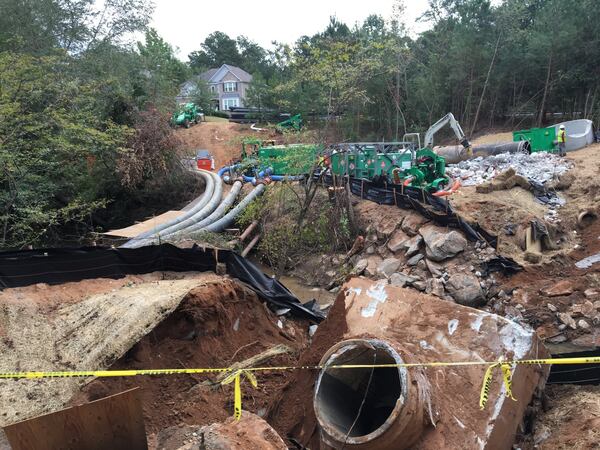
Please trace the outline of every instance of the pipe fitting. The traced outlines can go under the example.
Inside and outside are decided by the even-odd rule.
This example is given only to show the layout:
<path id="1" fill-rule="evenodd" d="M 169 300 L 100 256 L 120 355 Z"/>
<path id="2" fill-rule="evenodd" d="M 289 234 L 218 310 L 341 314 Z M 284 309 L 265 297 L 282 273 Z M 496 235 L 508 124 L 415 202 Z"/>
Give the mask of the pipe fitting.
<path id="1" fill-rule="evenodd" d="M 597 213 L 593 210 L 591 209 L 587 209 L 579 212 L 577 219 L 577 223 L 580 228 L 584 228 L 592 224 L 598 217 Z"/>
<path id="2" fill-rule="evenodd" d="M 322 358 L 320 364 L 324 367 L 318 375 L 313 402 L 316 417 L 321 429 L 321 436 L 323 443 L 335 449 L 341 448 L 363 450 L 400 450 L 409 448 L 420 438 L 425 426 L 425 395 L 429 391 L 427 379 L 420 371 L 395 365 L 406 363 L 401 354 L 406 354 L 396 342 L 377 339 L 362 338 L 342 341 L 330 348 Z M 342 365 L 355 365 L 363 367 L 351 368 L 335 368 Z M 368 367 L 368 365 L 389 365 L 389 367 Z"/>

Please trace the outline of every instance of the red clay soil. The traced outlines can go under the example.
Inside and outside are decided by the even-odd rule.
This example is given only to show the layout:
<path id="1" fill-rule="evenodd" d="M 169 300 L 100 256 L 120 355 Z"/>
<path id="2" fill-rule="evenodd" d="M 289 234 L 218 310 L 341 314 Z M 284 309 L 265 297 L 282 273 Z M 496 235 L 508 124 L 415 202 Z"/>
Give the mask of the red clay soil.
<path id="1" fill-rule="evenodd" d="M 250 129 L 249 125 L 225 122 L 204 122 L 193 126 L 188 129 L 182 128 L 177 130 L 178 137 L 182 140 L 184 149 L 186 149 L 191 156 L 199 149 L 204 149 L 209 150 L 215 159 L 215 167 L 217 170 L 233 159 L 240 157 L 241 151 L 241 142 L 246 137 L 251 137 L 266 140 L 275 138 L 276 134 L 269 132 L 256 132 Z"/>
<path id="2" fill-rule="evenodd" d="M 225 279 L 220 282 L 198 287 L 191 292 L 174 312 L 110 368 L 114 370 L 124 369 L 195 368 L 228 367 L 234 362 L 241 361 L 279 344 L 284 344 L 292 349 L 292 353 L 271 358 L 265 365 L 292 365 L 296 363 L 298 352 L 306 347 L 308 323 L 303 321 L 280 319 L 273 315 L 254 293 L 232 280 Z M 151 434 L 168 427 L 180 424 L 205 425 L 224 420 L 233 414 L 233 385 L 215 388 L 202 384 L 202 382 L 215 379 L 216 375 L 174 375 L 168 376 L 96 379 L 88 385 L 70 403 L 77 404 L 99 398 L 137 386 L 142 388 L 142 403 L 147 433 Z M 288 379 L 280 372 L 258 374 L 258 389 L 243 383 L 243 409 L 260 414 L 266 412 L 274 393 L 279 392 Z M 278 328 L 277 321 L 282 320 L 283 328 Z"/>
<path id="3" fill-rule="evenodd" d="M 293 438 L 309 449 L 319 449 L 319 439 L 316 419 L 313 408 L 313 395 L 317 372 L 315 371 L 303 370 L 287 374 L 285 387 L 277 393 L 268 415 L 268 422 L 272 425 L 282 438 L 288 442 Z M 344 298 L 341 292 L 332 307 L 325 322 L 319 326 L 310 347 L 300 357 L 299 365 L 317 365 L 327 350 L 342 339 L 347 330 Z M 335 333 L 325 333 L 330 330 L 335 330 Z M 326 322 L 328 326 L 323 326 Z"/>

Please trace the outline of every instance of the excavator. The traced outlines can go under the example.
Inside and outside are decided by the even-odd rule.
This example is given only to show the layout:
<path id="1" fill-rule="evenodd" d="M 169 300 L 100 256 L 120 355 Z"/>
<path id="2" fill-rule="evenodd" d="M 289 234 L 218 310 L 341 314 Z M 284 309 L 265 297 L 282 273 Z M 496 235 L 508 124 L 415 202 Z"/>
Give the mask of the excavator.
<path id="1" fill-rule="evenodd" d="M 452 113 L 448 113 L 431 126 L 426 132 L 424 140 L 424 147 L 433 151 L 433 138 L 435 134 L 447 124 L 449 124 L 462 146 L 469 152 L 471 148 L 471 145 L 464 133 L 460 125 Z"/>

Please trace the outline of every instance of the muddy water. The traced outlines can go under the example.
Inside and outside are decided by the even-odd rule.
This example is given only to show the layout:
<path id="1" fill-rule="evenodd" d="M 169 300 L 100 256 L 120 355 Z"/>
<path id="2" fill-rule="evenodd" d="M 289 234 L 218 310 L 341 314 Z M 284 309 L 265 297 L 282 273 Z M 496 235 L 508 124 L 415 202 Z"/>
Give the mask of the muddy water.
<path id="1" fill-rule="evenodd" d="M 322 306 L 332 304 L 337 294 L 332 293 L 323 288 L 308 286 L 304 281 L 299 278 L 285 275 L 278 277 L 278 280 L 302 302 L 306 302 L 311 300 L 316 299 L 318 304 Z M 259 267 L 262 271 L 268 275 L 273 276 L 273 270 L 269 267 L 253 259 L 252 262 Z"/>

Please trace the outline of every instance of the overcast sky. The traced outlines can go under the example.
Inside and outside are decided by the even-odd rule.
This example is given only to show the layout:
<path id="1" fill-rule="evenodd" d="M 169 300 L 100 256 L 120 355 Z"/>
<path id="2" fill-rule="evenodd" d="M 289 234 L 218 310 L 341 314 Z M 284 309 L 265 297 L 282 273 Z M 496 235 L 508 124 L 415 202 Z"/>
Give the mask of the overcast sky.
<path id="1" fill-rule="evenodd" d="M 267 48 L 271 48 L 271 41 L 292 43 L 301 35 L 311 35 L 323 30 L 332 15 L 349 25 L 362 21 L 370 14 L 378 14 L 386 18 L 391 17 L 395 0 L 299 0 L 295 1 L 275 0 L 230 0 L 226 1 L 204 0 L 155 0 L 156 8 L 151 26 L 157 29 L 160 35 L 173 46 L 179 48 L 178 57 L 185 61 L 190 52 L 198 49 L 208 34 L 214 31 L 221 31 L 233 38 L 243 35 Z M 406 0 L 405 24 L 414 32 L 422 31 L 427 25 L 414 22 L 427 8 L 427 0 Z"/>

